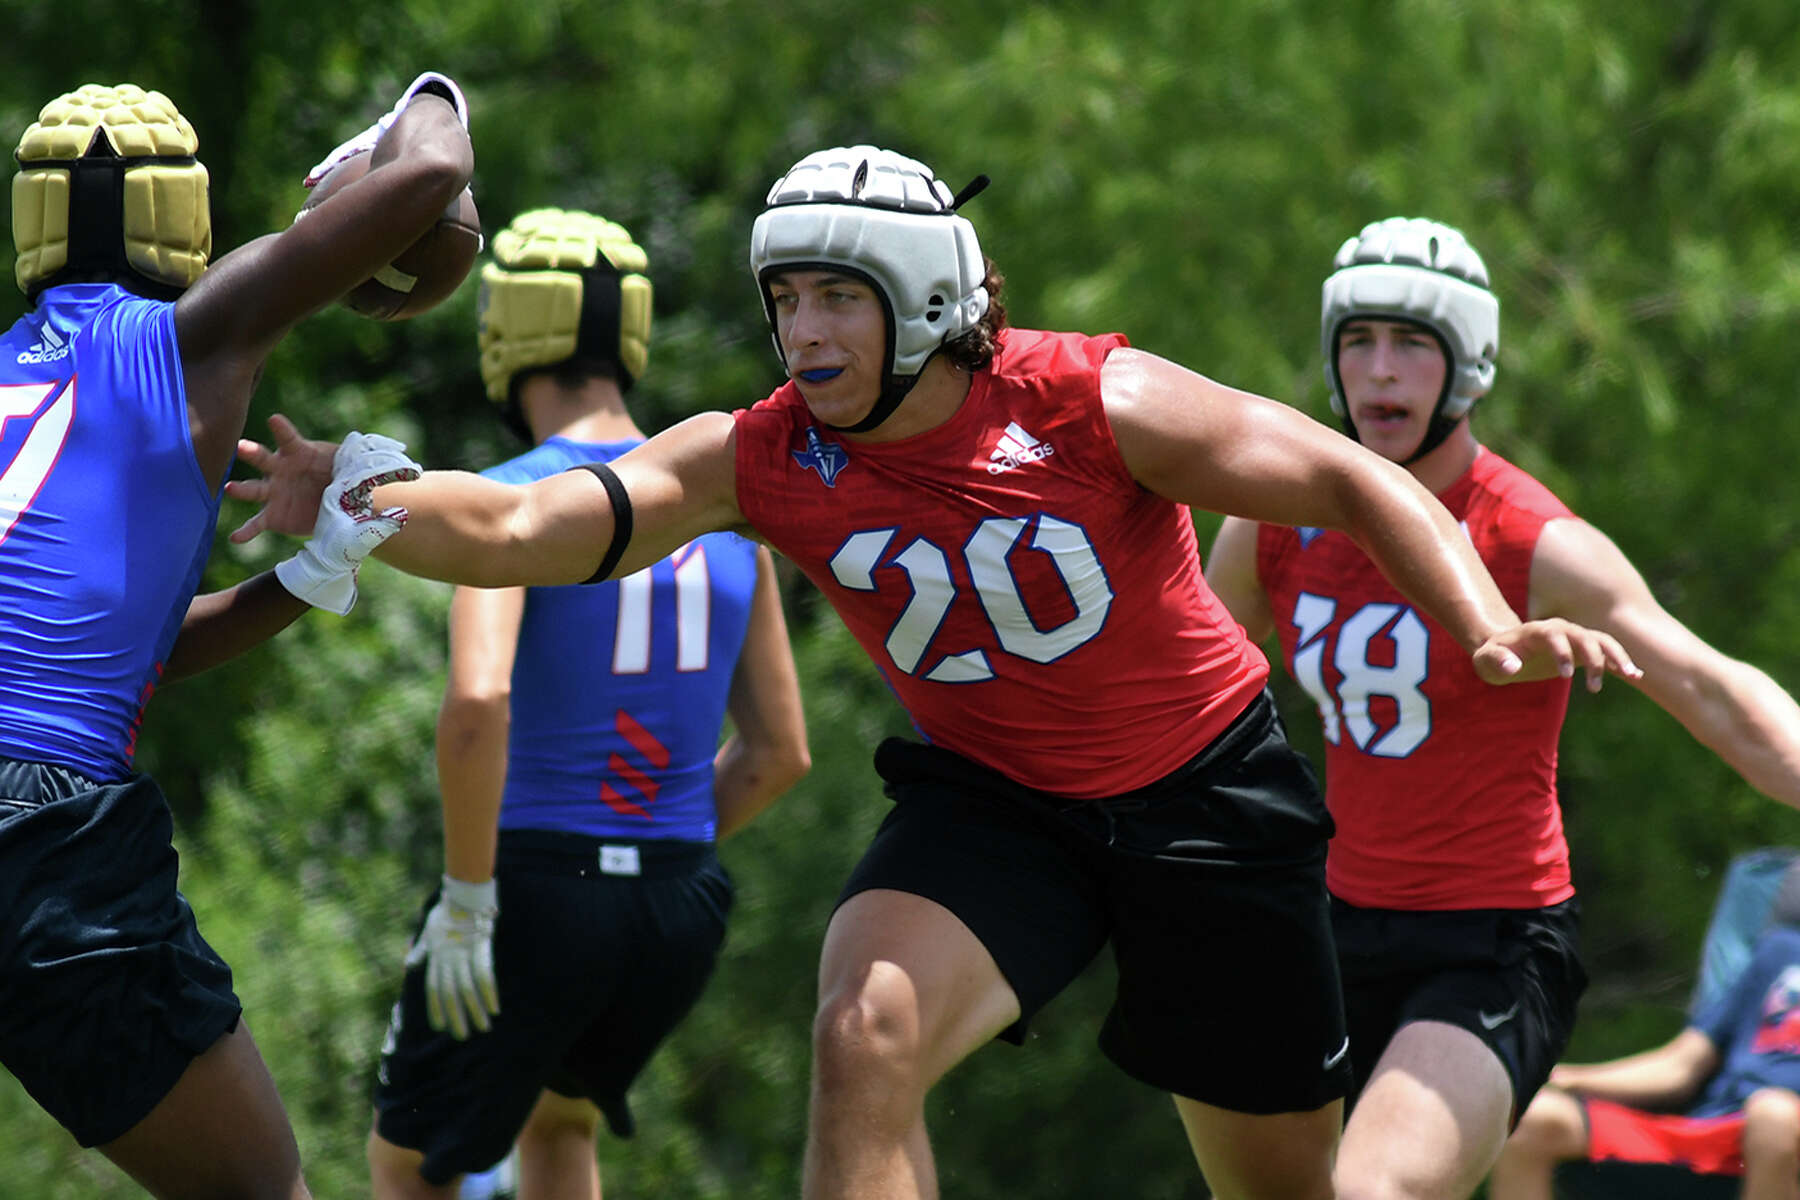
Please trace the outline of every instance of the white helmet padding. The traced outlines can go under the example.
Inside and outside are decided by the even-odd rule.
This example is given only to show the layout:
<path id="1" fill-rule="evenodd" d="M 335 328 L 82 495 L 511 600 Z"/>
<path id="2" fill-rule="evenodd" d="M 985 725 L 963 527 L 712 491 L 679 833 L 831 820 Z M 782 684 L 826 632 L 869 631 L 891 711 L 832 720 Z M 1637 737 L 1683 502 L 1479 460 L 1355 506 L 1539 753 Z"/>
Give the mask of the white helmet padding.
<path id="1" fill-rule="evenodd" d="M 1455 423 L 1491 388 L 1495 376 L 1499 326 L 1499 302 L 1490 289 L 1486 266 L 1459 230 L 1431 220 L 1395 217 L 1369 224 L 1342 245 L 1334 260 L 1334 271 L 1323 284 L 1321 346 L 1332 409 L 1348 424 L 1348 412 L 1336 366 L 1338 336 L 1344 324 L 1356 318 L 1400 319 L 1421 324 L 1438 336 L 1450 358 L 1445 388 L 1434 416 L 1438 423 Z"/>
<path id="2" fill-rule="evenodd" d="M 750 259 L 773 331 L 776 318 L 766 279 L 778 270 L 843 267 L 867 278 L 884 300 L 890 320 L 888 375 L 915 376 L 944 342 L 976 327 L 988 308 L 985 261 L 972 223 L 954 212 L 952 192 L 921 162 L 869 144 L 818 151 L 798 161 L 768 192 L 766 208 L 753 225 Z M 775 348 L 786 364 L 778 334 Z"/>

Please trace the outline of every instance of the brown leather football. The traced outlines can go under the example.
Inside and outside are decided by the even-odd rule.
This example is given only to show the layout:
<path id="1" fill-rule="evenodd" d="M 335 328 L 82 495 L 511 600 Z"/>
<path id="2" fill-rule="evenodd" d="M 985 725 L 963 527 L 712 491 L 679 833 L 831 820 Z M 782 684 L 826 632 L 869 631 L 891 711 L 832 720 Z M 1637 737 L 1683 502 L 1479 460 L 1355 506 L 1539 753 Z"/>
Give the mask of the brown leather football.
<path id="1" fill-rule="evenodd" d="M 430 310 L 453 293 L 469 273 L 481 246 L 480 219 L 469 188 L 465 188 L 430 229 L 374 276 L 342 296 L 340 303 L 363 316 L 382 321 L 404 320 Z M 339 190 L 362 178 L 369 171 L 371 155 L 364 151 L 335 166 L 311 190 L 302 210 L 311 209 Z"/>

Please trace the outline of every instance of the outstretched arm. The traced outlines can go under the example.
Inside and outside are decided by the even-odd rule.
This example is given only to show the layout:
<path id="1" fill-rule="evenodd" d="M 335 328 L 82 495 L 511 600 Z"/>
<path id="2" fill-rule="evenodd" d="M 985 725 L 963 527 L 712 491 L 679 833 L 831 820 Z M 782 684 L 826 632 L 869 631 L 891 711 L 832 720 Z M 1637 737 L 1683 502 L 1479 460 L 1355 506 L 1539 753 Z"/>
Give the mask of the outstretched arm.
<path id="1" fill-rule="evenodd" d="M 748 630 L 733 678 L 727 706 L 734 730 L 714 759 L 714 789 L 717 811 L 717 836 L 722 839 L 736 832 L 809 771 L 811 763 L 796 671 L 770 550 L 758 548 L 757 575 Z"/>
<path id="2" fill-rule="evenodd" d="M 192 598 L 160 678 L 168 683 L 208 669 L 242 653 L 274 636 L 312 607 L 325 607 L 343 616 L 355 604 L 357 568 L 376 543 L 399 527 L 392 515 L 371 513 L 359 520 L 347 518 L 335 562 L 322 559 L 313 540 L 276 567 L 230 588 Z M 365 489 L 377 481 L 417 477 L 418 466 L 404 455 L 404 446 L 390 439 L 352 435 L 341 454 L 326 454 L 324 459 L 348 486 Z M 271 422 L 297 440 L 298 434 L 282 417 Z"/>
<path id="3" fill-rule="evenodd" d="M 571 470 L 525 486 L 505 484 L 463 472 L 431 471 L 410 482 L 377 487 L 371 496 L 374 510 L 394 509 L 406 515 L 405 527 L 382 545 L 381 558 L 407 573 L 478 587 L 567 584 L 588 581 L 612 545 L 617 524 L 609 495 L 599 478 L 587 470 Z M 716 530 L 744 528 L 735 488 L 735 422 L 728 412 L 699 413 L 656 436 L 609 464 L 625 489 L 633 513 L 625 551 L 608 577 L 621 577 L 661 559 L 694 537 Z M 232 541 L 247 542 L 265 530 L 298 535 L 312 532 L 322 496 L 331 480 L 336 443 L 307 440 L 290 422 L 280 418 L 275 450 L 245 441 L 239 448 L 245 462 L 263 472 L 263 478 L 231 481 L 226 490 L 233 498 L 262 504 L 262 508 L 232 535 Z"/>
<path id="4" fill-rule="evenodd" d="M 1569 1091 L 1643 1109 L 1675 1108 L 1695 1096 L 1720 1065 L 1720 1054 L 1710 1037 L 1690 1026 L 1662 1046 L 1622 1058 L 1594 1064 L 1559 1064 L 1552 1069 L 1548 1082 Z"/>
<path id="5" fill-rule="evenodd" d="M 455 472 L 429 472 L 416 481 L 375 489 L 374 507 L 403 506 L 410 515 L 405 528 L 378 551 L 380 558 L 408 573 L 482 587 L 576 583 L 589 580 L 606 555 L 619 528 L 607 489 L 594 473 L 574 469 L 521 488 Z M 657 435 L 610 464 L 630 500 L 630 539 L 609 577 L 621 577 L 657 561 L 700 534 L 742 526 L 735 490 L 735 424 L 729 413 L 716 412 L 697 415 Z"/>
<path id="6" fill-rule="evenodd" d="M 1391 583 L 1470 651 L 1477 673 L 1495 683 L 1571 675 L 1578 666 L 1586 671 L 1589 688 L 1598 688 L 1606 669 L 1631 676 L 1636 669 L 1614 639 L 1561 620 L 1522 625 L 1446 509 L 1405 470 L 1283 404 L 1221 385 L 1153 355 L 1123 348 L 1110 355 L 1101 374 L 1107 415 L 1126 463 L 1143 486 L 1164 497 L 1208 510 L 1265 522 L 1342 530 L 1356 540 Z"/>
<path id="7" fill-rule="evenodd" d="M 1719 652 L 1660 606 L 1636 568 L 1603 532 L 1573 517 L 1548 523 L 1539 539 L 1531 567 L 1531 614 L 1560 616 L 1614 635 L 1646 673 L 1633 683 L 1763 793 L 1800 808 L 1800 709 L 1793 697 L 1763 671 Z"/>

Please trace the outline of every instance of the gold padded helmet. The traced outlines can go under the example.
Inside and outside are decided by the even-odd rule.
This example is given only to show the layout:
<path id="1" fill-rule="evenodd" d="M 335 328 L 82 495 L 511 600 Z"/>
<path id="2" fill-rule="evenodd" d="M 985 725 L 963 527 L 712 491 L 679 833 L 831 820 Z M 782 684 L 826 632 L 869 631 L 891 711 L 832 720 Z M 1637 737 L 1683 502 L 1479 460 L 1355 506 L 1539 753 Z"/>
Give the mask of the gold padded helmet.
<path id="1" fill-rule="evenodd" d="M 622 226 L 587 212 L 545 208 L 522 213 L 493 239 L 492 261 L 483 267 L 478 301 L 480 366 L 488 398 L 506 409 L 509 422 L 524 430 L 511 395 L 511 383 L 521 370 L 555 365 L 577 357 L 614 368 L 621 390 L 628 390 L 647 367 L 652 308 L 652 284 L 646 275 L 647 256 Z"/>
<path id="2" fill-rule="evenodd" d="M 194 158 L 199 143 L 192 127 L 165 95 L 130 84 L 85 85 L 46 104 L 14 150 L 19 167 L 13 183 L 13 227 L 16 283 L 30 298 L 60 278 L 91 278 L 129 274 L 149 284 L 156 294 L 174 294 L 191 285 L 205 269 L 212 245 L 206 168 Z"/>

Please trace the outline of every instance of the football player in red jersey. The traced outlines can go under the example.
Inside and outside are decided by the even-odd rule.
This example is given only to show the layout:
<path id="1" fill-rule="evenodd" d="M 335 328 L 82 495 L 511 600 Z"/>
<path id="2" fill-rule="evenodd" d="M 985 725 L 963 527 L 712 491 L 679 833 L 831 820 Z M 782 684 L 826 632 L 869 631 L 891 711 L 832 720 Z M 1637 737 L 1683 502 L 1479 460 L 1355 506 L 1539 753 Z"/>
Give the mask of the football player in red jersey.
<path id="1" fill-rule="evenodd" d="M 374 492 L 373 504 L 411 512 L 383 557 L 409 572 L 480 586 L 573 582 L 633 571 L 710 529 L 752 530 L 807 572 L 880 667 L 927 742 L 886 741 L 875 757 L 894 807 L 845 889 L 824 938 L 804 1190 L 808 1197 L 936 1196 L 923 1102 L 939 1077 L 989 1039 L 1022 1040 L 1025 1023 L 1107 944 L 1119 964 L 1118 994 L 1100 1043 L 1127 1074 L 1174 1094 L 1198 1162 L 1216 1193 L 1254 1197 L 1327 1198 L 1348 1057 L 1321 869 L 1330 825 L 1309 766 L 1287 744 L 1264 687 L 1268 666 L 1201 579 L 1188 505 L 1355 532 L 1411 597 L 1450 627 L 1482 676 L 1497 682 L 1635 670 L 1613 640 L 1564 621 L 1521 624 L 1444 510 L 1407 473 L 1284 405 L 1230 389 L 1126 344 L 1125 338 L 1008 329 L 993 272 L 955 195 L 920 162 L 872 146 L 812 153 L 777 181 L 752 232 L 751 261 L 789 382 L 749 409 L 696 415 L 618 459 L 514 489 L 447 471 Z M 269 503 L 238 535 L 308 529 L 328 476 L 329 442 L 244 448 L 269 476 L 234 493 Z"/>
<path id="2" fill-rule="evenodd" d="M 1496 692 L 1472 670 L 1457 636 L 1417 610 L 1344 531 L 1231 518 L 1222 523 L 1205 572 L 1213 590 L 1256 641 L 1276 632 L 1289 672 L 1316 701 L 1325 727 L 1326 797 L 1338 831 L 1326 866 L 1357 1082 L 1336 1173 L 1340 1196 L 1466 1197 L 1473 1192 L 1567 1041 L 1585 979 L 1576 951 L 1577 913 L 1556 791 L 1556 749 L 1570 689 L 1556 678 Z M 1478 444 L 1468 414 L 1494 380 L 1499 311 L 1483 262 L 1459 231 L 1430 220 L 1395 218 L 1370 224 L 1341 247 L 1323 293 L 1322 345 L 1333 406 L 1350 435 L 1407 471 L 1446 505 L 1514 610 L 1533 620 L 1559 616 L 1614 635 L 1644 672 L 1635 684 L 1767 794 L 1800 805 L 1800 707 L 1761 671 L 1718 653 L 1662 608 L 1620 549 L 1529 476 Z"/>

